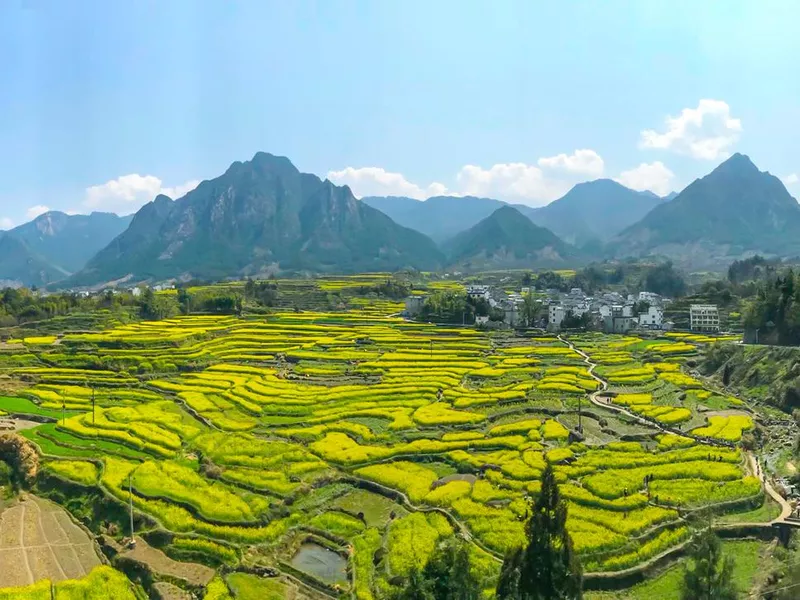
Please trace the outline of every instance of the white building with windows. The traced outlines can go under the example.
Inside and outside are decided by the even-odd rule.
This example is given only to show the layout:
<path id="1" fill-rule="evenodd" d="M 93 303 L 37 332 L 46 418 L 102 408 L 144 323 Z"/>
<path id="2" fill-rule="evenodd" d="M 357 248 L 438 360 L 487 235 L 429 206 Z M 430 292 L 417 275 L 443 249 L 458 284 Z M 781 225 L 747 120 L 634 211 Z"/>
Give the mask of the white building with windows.
<path id="1" fill-rule="evenodd" d="M 647 311 L 639 314 L 638 316 L 639 326 L 643 328 L 652 329 L 663 329 L 663 310 L 655 306 L 650 306 Z"/>
<path id="2" fill-rule="evenodd" d="M 720 330 L 720 322 L 718 306 L 710 304 L 692 304 L 690 307 L 690 329 L 694 331 L 709 332 L 715 332 Z"/>

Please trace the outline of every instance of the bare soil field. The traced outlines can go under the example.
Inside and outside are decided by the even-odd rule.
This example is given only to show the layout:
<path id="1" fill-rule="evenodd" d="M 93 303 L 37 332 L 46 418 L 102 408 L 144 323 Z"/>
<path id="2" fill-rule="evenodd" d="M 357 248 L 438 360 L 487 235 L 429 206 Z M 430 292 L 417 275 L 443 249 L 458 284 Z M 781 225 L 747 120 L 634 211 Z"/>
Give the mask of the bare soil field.
<path id="1" fill-rule="evenodd" d="M 123 553 L 120 557 L 147 565 L 155 574 L 168 576 L 183 580 L 192 585 L 199 586 L 205 586 L 214 578 L 215 570 L 201 564 L 175 561 L 159 550 L 148 545 L 142 538 L 136 537 L 136 547 Z"/>
<path id="2" fill-rule="evenodd" d="M 90 537 L 73 522 L 63 509 L 48 501 L 31 495 L 27 496 L 0 512 L 0 564 L 4 565 L 0 572 L 0 588 L 28 585 L 46 579 L 55 582 L 82 577 L 101 563 Z"/>
<path id="3" fill-rule="evenodd" d="M 33 428 L 42 424 L 39 422 L 18 418 L 4 417 L 0 419 L 0 433 L 9 433 Z"/>

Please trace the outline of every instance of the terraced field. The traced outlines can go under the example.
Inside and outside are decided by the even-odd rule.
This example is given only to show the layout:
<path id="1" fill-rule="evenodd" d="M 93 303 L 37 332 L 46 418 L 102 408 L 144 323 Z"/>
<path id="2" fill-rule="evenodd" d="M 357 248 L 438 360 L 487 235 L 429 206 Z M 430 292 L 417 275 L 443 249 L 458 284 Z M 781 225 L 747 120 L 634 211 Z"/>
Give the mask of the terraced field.
<path id="1" fill-rule="evenodd" d="M 524 337 L 408 322 L 390 315 L 398 309 L 390 303 L 367 303 L 347 313 L 281 312 L 258 318 L 195 316 L 121 326 L 102 332 L 21 341 L 19 352 L 2 355 L 0 370 L 26 385 L 15 398 L 0 399 L 0 411 L 47 416 L 52 422 L 23 432 L 45 455 L 43 473 L 101 495 L 122 508 L 132 501 L 144 537 L 174 558 L 234 569 L 268 567 L 330 595 L 352 592 L 363 600 L 383 594 L 429 558 L 439 540 L 460 533 L 472 541 L 473 566 L 490 596 L 504 552 L 522 543 L 527 495 L 536 494 L 544 465 L 552 464 L 569 505 L 568 526 L 587 573 L 612 573 L 636 567 L 682 543 L 690 534 L 686 513 L 702 507 L 745 513 L 763 502 L 762 483 L 748 473 L 738 442 L 753 422 L 739 400 L 703 388 L 681 365 L 709 338 L 669 336 L 651 340 L 589 334 L 564 340 L 544 335 Z M 229 579 L 211 585 L 233 589 Z M 588 397 L 603 390 L 594 405 Z"/>
<path id="2" fill-rule="evenodd" d="M 46 500 L 31 495 L 0 512 L 0 588 L 24 586 L 47 580 L 54 582 L 80 578 L 88 574 L 95 567 L 101 564 L 93 543 L 87 533 L 77 526 L 63 509 Z"/>

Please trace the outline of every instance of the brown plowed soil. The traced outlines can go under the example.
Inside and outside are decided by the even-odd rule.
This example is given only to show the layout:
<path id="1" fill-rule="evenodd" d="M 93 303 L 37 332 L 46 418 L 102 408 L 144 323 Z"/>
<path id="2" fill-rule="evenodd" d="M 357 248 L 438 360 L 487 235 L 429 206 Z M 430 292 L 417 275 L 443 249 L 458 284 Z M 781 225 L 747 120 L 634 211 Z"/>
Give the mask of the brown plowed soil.
<path id="1" fill-rule="evenodd" d="M 30 495 L 26 496 L 0 513 L 0 563 L 3 567 L 0 571 L 0 588 L 28 585 L 47 578 L 55 582 L 84 576 L 93 568 L 101 564 L 93 543 L 88 534 L 75 524 L 63 509 L 49 501 Z"/>

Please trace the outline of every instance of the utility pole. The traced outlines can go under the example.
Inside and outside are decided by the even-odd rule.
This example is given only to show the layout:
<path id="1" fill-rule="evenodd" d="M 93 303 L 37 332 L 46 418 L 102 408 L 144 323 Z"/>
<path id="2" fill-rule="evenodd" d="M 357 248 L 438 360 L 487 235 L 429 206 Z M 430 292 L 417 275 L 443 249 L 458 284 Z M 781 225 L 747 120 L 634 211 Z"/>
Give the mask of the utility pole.
<path id="1" fill-rule="evenodd" d="M 93 385 L 92 388 L 92 400 L 91 398 L 92 406 L 92 417 L 93 427 L 95 424 L 95 389 Z"/>
<path id="2" fill-rule="evenodd" d="M 131 547 L 135 547 L 134 528 L 133 514 L 132 491 L 132 471 L 129 475 L 129 497 L 130 519 L 131 541 Z"/>
<path id="3" fill-rule="evenodd" d="M 62 427 L 65 423 L 65 401 L 62 397 Z"/>
<path id="4" fill-rule="evenodd" d="M 578 396 L 578 430 L 581 434 L 582 432 L 582 421 L 581 402 L 582 394 L 581 394 L 579 395 Z"/>
<path id="5" fill-rule="evenodd" d="M 430 348 L 431 358 L 433 358 L 433 341 L 431 338 L 430 343 Z"/>

